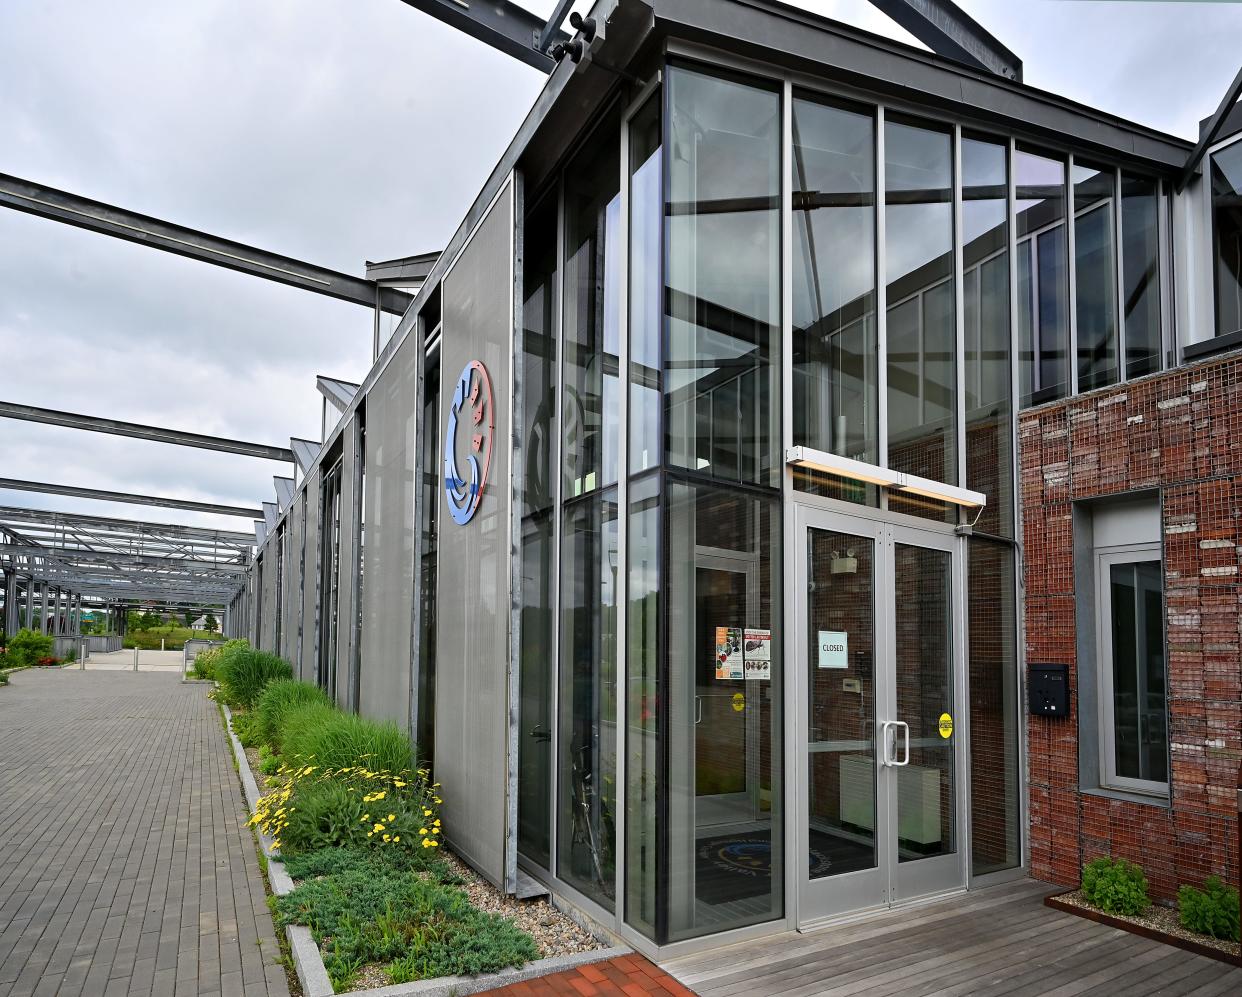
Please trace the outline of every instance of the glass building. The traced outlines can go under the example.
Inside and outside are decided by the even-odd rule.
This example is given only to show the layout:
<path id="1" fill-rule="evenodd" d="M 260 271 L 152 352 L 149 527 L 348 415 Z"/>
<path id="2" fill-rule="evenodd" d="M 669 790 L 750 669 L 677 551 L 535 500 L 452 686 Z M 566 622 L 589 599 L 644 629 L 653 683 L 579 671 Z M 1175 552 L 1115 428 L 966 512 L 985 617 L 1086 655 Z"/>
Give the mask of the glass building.
<path id="1" fill-rule="evenodd" d="M 1026 874 L 1030 870 L 1018 412 L 1156 374 L 1211 346 L 1174 330 L 1182 314 L 1216 312 L 1223 341 L 1239 331 L 1240 144 L 1211 158 L 1205 183 L 1177 191 L 1187 143 L 1019 84 L 765 0 L 601 0 L 586 56 L 557 69 L 300 487 L 296 529 L 264 547 L 263 580 L 289 592 L 262 594 L 262 615 L 286 614 L 275 639 L 344 704 L 406 724 L 446 789 L 445 822 L 452 845 L 487 877 L 519 896 L 551 890 L 630 943 L 655 954 L 791 928 Z M 1112 566 L 1118 591 L 1147 593 L 1139 644 L 1159 640 L 1157 570 L 1132 558 Z M 1173 270 L 1208 215 L 1221 275 L 1213 287 L 1174 283 Z M 1136 783 L 1169 781 L 1164 742 L 1128 750 Z M 1149 659 L 1135 681 L 1160 684 Z"/>

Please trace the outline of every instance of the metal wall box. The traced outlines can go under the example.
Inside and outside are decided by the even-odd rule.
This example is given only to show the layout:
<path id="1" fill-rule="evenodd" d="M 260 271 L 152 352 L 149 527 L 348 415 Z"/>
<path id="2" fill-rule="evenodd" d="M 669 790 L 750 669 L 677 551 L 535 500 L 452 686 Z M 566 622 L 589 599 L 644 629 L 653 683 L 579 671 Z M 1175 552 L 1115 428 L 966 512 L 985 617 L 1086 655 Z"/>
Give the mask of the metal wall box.
<path id="1" fill-rule="evenodd" d="M 1028 695 L 1031 716 L 1067 717 L 1069 713 L 1068 664 L 1031 664 L 1029 670 Z"/>

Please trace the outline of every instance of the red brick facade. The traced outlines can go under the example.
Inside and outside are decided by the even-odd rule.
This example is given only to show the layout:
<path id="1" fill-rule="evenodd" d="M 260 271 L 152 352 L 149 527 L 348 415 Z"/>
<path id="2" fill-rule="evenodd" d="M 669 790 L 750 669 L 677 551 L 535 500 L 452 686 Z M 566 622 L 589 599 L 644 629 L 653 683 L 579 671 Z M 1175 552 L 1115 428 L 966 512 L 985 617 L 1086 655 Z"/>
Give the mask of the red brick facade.
<path id="1" fill-rule="evenodd" d="M 1233 354 L 1021 413 L 1019 421 L 1025 562 L 1027 662 L 1068 662 L 1071 681 L 1071 716 L 1067 719 L 1029 718 L 1031 874 L 1067 886 L 1078 884 L 1082 863 L 1100 855 L 1129 858 L 1143 865 L 1155 897 L 1172 898 L 1179 884 L 1217 874 L 1236 884 L 1239 864 L 1236 792 L 1242 749 L 1242 689 L 1240 551 L 1242 540 L 1242 354 Z M 1081 793 L 1079 788 L 1074 563 L 1071 513 L 1074 502 L 1152 488 L 1160 489 L 1167 624 L 1171 809 Z"/>

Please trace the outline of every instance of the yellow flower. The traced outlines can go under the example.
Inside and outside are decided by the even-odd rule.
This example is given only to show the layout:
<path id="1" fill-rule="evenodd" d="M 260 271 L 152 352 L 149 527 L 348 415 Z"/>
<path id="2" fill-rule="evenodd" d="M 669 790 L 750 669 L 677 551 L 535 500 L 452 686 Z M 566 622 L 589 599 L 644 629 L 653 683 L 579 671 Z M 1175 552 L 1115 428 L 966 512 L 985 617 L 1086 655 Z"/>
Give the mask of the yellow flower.
<path id="1" fill-rule="evenodd" d="M 421 828 L 419 832 L 421 836 L 422 835 L 426 835 L 429 833 L 428 832 L 426 828 Z"/>
<path id="2" fill-rule="evenodd" d="M 372 837 L 374 832 L 368 832 L 367 836 L 368 838 Z"/>
<path id="3" fill-rule="evenodd" d="M 401 839 L 399 835 L 398 835 L 393 838 L 395 843 L 399 843 Z"/>
<path id="4" fill-rule="evenodd" d="M 439 847 L 439 843 L 438 842 L 433 840 L 429 840 L 429 843 L 430 847 Z"/>
<path id="5" fill-rule="evenodd" d="M 427 809 L 425 808 L 423 812 L 424 817 L 428 817 L 432 815 L 432 811 L 431 809 Z"/>
<path id="6" fill-rule="evenodd" d="M 438 797 L 434 798 L 434 802 L 438 805 L 442 804 L 443 800 Z"/>
<path id="7" fill-rule="evenodd" d="M 396 820 L 395 814 L 390 813 L 387 818 L 389 822 L 392 822 Z"/>
<path id="8" fill-rule="evenodd" d="M 373 826 L 373 832 L 377 833 L 381 832 L 385 829 L 385 825 L 377 821 Z"/>
<path id="9" fill-rule="evenodd" d="M 384 842 L 388 842 L 391 840 L 390 835 L 385 833 L 382 837 Z"/>
<path id="10" fill-rule="evenodd" d="M 364 814 L 361 818 L 363 822 L 369 821 L 370 819 L 370 815 L 368 814 Z"/>
<path id="11" fill-rule="evenodd" d="M 431 842 L 427 839 L 422 839 L 422 848 L 426 848 L 431 846 Z"/>
<path id="12" fill-rule="evenodd" d="M 399 788 L 403 788 L 408 784 L 400 779 L 394 779 L 393 785 Z"/>

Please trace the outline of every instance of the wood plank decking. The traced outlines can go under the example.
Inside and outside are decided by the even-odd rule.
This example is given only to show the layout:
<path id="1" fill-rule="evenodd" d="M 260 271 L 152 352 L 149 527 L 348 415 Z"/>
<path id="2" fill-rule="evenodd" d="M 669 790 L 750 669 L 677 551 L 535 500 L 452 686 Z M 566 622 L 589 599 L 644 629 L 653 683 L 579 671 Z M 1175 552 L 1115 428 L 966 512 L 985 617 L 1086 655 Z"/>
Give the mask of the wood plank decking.
<path id="1" fill-rule="evenodd" d="M 1057 888 L 1027 880 L 971 892 L 922 906 L 878 914 L 856 922 L 805 933 L 787 933 L 669 961 L 662 968 L 702 997 L 778 995 L 785 997 L 898 997 L 949 997 L 970 994 L 1054 997 L 1169 994 L 1242 995 L 1242 969 L 1042 906 L 1042 899 Z"/>

